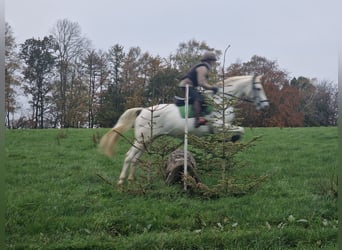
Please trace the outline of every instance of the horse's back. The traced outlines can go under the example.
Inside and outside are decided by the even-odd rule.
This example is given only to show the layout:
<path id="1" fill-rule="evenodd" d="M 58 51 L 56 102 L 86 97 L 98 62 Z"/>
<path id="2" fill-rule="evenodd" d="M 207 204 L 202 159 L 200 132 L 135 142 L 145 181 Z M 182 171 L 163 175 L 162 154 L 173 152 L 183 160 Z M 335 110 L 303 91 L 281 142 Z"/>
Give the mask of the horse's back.
<path id="1" fill-rule="evenodd" d="M 137 118 L 135 122 L 135 134 L 136 138 L 143 137 L 144 139 L 157 136 L 165 134 L 168 134 L 172 135 L 182 128 L 184 131 L 184 120 L 183 123 L 178 107 L 174 104 L 160 104 L 154 106 L 148 107 L 143 109 Z"/>

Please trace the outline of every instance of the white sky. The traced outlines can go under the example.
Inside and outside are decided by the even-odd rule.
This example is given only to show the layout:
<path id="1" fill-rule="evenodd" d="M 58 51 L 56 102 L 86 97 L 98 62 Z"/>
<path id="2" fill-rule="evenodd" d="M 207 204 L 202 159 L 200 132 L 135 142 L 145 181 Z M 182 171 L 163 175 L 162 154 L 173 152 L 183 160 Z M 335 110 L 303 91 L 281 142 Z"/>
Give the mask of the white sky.
<path id="1" fill-rule="evenodd" d="M 57 20 L 65 18 L 80 24 L 83 34 L 92 41 L 93 47 L 97 49 L 108 50 L 112 45 L 117 44 L 124 46 L 126 50 L 133 46 L 139 46 L 145 52 L 166 57 L 175 52 L 180 42 L 186 42 L 193 38 L 199 41 L 204 41 L 211 47 L 224 51 L 227 45 L 231 45 L 226 58 L 226 66 L 237 61 L 246 62 L 254 55 L 262 56 L 272 60 L 277 60 L 279 67 L 295 77 L 302 76 L 337 82 L 338 68 L 338 50 L 342 40 L 341 23 L 342 0 L 336 0 L 229 0 L 88 0 L 5 0 L 5 19 L 12 27 L 17 43 L 21 43 L 30 38 L 40 38 L 50 34 L 51 28 L 56 24 Z"/>

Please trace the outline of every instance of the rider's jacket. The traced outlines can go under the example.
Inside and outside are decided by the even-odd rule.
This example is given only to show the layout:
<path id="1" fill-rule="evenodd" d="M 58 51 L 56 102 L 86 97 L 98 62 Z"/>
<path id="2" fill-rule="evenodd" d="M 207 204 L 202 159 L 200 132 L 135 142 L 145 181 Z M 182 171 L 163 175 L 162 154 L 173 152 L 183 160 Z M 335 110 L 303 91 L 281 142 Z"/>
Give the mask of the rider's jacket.
<path id="1" fill-rule="evenodd" d="M 181 80 L 179 85 L 180 87 L 184 87 L 188 84 L 190 85 L 188 86 L 196 87 L 200 86 L 206 89 L 210 89 L 213 87 L 212 86 L 208 84 L 208 73 L 211 68 L 210 64 L 206 62 L 200 62 L 191 68 L 187 73 Z"/>

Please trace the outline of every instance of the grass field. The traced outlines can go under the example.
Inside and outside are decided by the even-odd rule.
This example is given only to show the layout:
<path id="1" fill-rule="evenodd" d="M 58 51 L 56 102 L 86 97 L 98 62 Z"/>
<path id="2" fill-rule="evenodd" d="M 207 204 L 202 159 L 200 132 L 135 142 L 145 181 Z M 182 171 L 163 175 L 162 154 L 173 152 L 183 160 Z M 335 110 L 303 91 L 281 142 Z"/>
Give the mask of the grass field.
<path id="1" fill-rule="evenodd" d="M 240 153 L 237 157 L 249 166 L 235 171 L 234 175 L 242 177 L 269 175 L 267 179 L 252 192 L 242 196 L 229 196 L 216 199 L 206 199 L 188 194 L 180 188 L 165 186 L 162 181 L 145 195 L 121 190 L 103 181 L 99 175 L 115 183 L 119 175 L 125 153 L 129 146 L 123 139 L 120 143 L 115 158 L 111 160 L 97 153 L 96 144 L 98 136 L 105 133 L 108 129 L 24 130 L 6 130 L 6 160 L 6 204 L 5 226 L 7 249 L 13 249 L 337 249 L 337 234 L 338 228 L 336 192 L 337 147 L 338 141 L 337 128 L 320 128 L 264 128 L 246 129 L 245 141 L 260 135 L 254 146 Z"/>

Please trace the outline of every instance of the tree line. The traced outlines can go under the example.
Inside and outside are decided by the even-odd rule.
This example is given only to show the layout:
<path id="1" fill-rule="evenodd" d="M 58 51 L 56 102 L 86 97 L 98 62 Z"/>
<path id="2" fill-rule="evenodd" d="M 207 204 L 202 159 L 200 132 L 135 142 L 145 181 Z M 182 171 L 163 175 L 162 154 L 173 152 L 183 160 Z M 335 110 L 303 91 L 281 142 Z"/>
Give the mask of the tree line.
<path id="1" fill-rule="evenodd" d="M 121 44 L 115 44 L 106 51 L 93 49 L 90 40 L 83 35 L 79 24 L 65 19 L 57 21 L 50 34 L 42 38 L 29 38 L 22 44 L 16 44 L 11 26 L 6 22 L 5 37 L 5 96 L 6 124 L 7 128 L 86 127 L 112 127 L 125 109 L 137 106 L 148 106 L 158 103 L 171 103 L 178 90 L 177 86 L 180 79 L 190 67 L 197 63 L 203 51 L 212 51 L 220 57 L 222 52 L 209 46 L 206 42 L 191 40 L 180 43 L 174 54 L 170 54 L 167 58 L 152 55 L 148 52 L 143 52 L 138 46 L 125 49 Z M 318 81 L 301 76 L 290 79 L 287 72 L 280 69 L 277 62 L 255 54 L 248 62 L 237 62 L 227 66 L 218 64 L 209 78 L 214 82 L 220 81 L 223 77 L 252 74 L 262 74 L 265 90 L 270 102 L 270 109 L 258 112 L 251 104 L 241 102 L 236 104 L 241 118 L 241 126 L 277 126 L 281 127 L 302 126 L 335 126 L 337 122 L 337 88 L 334 83 L 326 81 Z M 29 98 L 30 111 L 15 119 L 14 115 L 22 108 L 19 99 L 19 89 Z"/>

